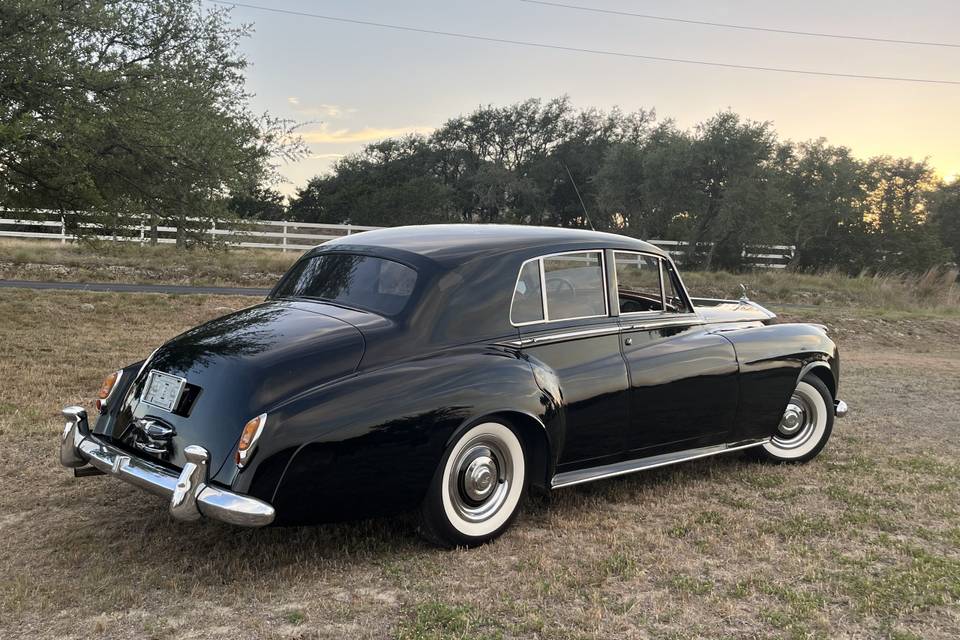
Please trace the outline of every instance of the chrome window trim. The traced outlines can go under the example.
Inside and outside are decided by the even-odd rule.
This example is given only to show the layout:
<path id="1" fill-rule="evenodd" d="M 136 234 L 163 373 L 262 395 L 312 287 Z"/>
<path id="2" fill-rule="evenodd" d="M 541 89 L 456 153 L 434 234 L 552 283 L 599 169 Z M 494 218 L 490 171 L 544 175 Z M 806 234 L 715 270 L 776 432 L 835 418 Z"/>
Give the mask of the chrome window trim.
<path id="1" fill-rule="evenodd" d="M 598 249 L 580 249 L 546 254 L 525 260 L 520 266 L 511 299 L 510 314 L 510 324 L 515 327 L 521 327 L 542 324 L 598 318 L 610 317 L 610 310 L 609 291 L 607 285 L 607 266 L 604 248 Z M 547 298 L 545 269 L 542 261 L 554 257 L 575 254 L 589 254 L 592 253 L 598 254 L 600 261 L 604 307 L 604 313 L 586 316 L 568 317 L 554 319 L 550 318 Z M 512 321 L 512 312 L 516 294 L 516 286 L 526 265 L 534 261 L 539 261 L 541 293 L 541 301 L 544 319 L 518 323 Z"/>
<path id="2" fill-rule="evenodd" d="M 670 271 L 676 278 L 680 289 L 676 292 L 683 297 L 689 313 L 696 313 L 696 309 L 694 305 L 680 273 L 673 260 L 669 255 L 662 258 L 663 259 L 669 261 Z"/>

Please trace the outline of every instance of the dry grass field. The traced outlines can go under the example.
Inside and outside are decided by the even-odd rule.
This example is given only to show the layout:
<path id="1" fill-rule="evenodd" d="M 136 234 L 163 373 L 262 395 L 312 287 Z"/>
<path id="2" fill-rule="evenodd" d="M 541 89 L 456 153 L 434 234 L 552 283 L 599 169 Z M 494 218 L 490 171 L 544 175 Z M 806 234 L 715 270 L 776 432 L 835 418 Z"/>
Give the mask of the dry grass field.
<path id="1" fill-rule="evenodd" d="M 159 284 L 264 287 L 272 286 L 301 253 L 293 251 L 286 253 L 274 250 L 234 249 L 196 249 L 181 252 L 171 245 L 145 246 L 104 242 L 96 245 L 59 244 L 55 242 L 0 239 L 0 279 L 84 282 L 113 282 Z M 872 307 L 892 311 L 915 311 L 918 307 L 941 314 L 960 315 L 960 286 L 956 284 L 957 271 L 916 276 L 891 275 L 851 277 L 840 273 L 802 274 L 772 269 L 761 269 L 746 274 L 682 271 L 686 285 L 693 294 L 702 297 L 736 297 L 740 295 L 739 283 L 748 287 L 750 297 L 768 303 L 826 307 Z"/>
<path id="2" fill-rule="evenodd" d="M 824 308 L 801 318 L 825 321 L 840 343 L 843 357 L 842 395 L 853 408 L 820 458 L 803 467 L 758 465 L 737 457 L 722 457 L 556 492 L 550 499 L 533 499 L 517 525 L 496 543 L 471 551 L 442 551 L 420 542 L 410 517 L 298 529 L 241 530 L 210 522 L 187 524 L 171 521 L 163 501 L 109 478 L 76 479 L 56 461 L 61 406 L 90 403 L 104 372 L 147 355 L 156 344 L 190 326 L 252 301 L 239 298 L 0 290 L 0 539 L 0 638 L 669 638 L 957 638 L 960 626 L 960 318 L 954 313 Z"/>

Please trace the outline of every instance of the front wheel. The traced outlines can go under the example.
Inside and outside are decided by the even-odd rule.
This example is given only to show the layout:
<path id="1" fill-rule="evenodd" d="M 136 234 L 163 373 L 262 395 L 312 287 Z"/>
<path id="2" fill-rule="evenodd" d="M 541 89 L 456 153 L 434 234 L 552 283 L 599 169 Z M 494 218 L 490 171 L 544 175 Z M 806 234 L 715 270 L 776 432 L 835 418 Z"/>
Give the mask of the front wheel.
<path id="1" fill-rule="evenodd" d="M 780 462 L 803 463 L 815 458 L 825 446 L 832 432 L 834 422 L 833 401 L 832 395 L 824 383 L 815 376 L 810 376 L 799 382 L 790 400 L 774 435 L 769 442 L 761 447 L 763 457 L 771 461 Z"/>
<path id="2" fill-rule="evenodd" d="M 421 533 L 430 540 L 443 546 L 475 546 L 496 538 L 509 527 L 516 515 L 526 488 L 526 468 L 523 446 L 519 437 L 510 426 L 499 422 L 483 422 L 468 429 L 448 448 L 434 477 L 421 509 Z"/>

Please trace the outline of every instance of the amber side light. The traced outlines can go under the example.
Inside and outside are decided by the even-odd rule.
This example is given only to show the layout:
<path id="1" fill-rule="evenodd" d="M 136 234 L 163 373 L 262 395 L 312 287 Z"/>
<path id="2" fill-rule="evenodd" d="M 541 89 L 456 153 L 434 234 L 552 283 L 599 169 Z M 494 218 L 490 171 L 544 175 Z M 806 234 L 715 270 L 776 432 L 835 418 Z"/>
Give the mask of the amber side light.
<path id="1" fill-rule="evenodd" d="M 109 396 L 119 377 L 120 373 L 119 371 L 114 371 L 104 379 L 97 395 L 99 400 L 106 400 Z"/>
<path id="2" fill-rule="evenodd" d="M 235 458 L 236 463 L 242 467 L 251 453 L 257 439 L 262 431 L 267 418 L 266 414 L 262 414 L 247 422 L 242 431 Z"/>

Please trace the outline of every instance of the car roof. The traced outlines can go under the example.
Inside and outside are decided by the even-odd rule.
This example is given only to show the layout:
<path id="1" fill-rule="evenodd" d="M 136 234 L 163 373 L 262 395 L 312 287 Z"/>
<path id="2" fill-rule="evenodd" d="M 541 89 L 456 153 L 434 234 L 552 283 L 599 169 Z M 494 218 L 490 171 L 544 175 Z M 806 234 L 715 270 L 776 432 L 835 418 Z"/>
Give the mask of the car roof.
<path id="1" fill-rule="evenodd" d="M 448 267 L 479 257 L 518 252 L 543 254 L 570 250 L 606 248 L 640 251 L 666 256 L 663 251 L 649 243 L 623 235 L 580 229 L 523 225 L 479 224 L 442 224 L 392 227 L 358 233 L 332 240 L 321 247 L 327 250 L 346 250 L 366 248 L 380 248 L 414 254 Z"/>

